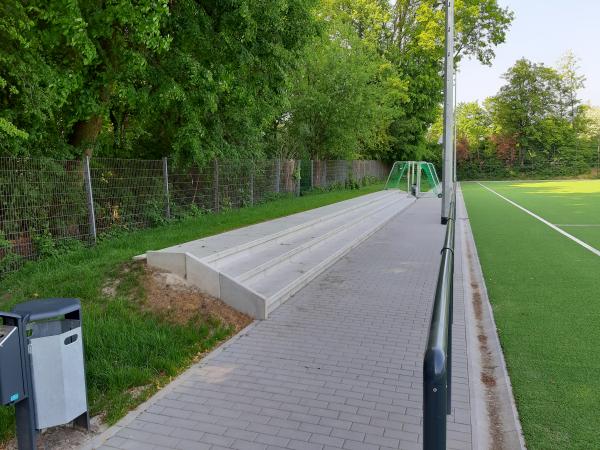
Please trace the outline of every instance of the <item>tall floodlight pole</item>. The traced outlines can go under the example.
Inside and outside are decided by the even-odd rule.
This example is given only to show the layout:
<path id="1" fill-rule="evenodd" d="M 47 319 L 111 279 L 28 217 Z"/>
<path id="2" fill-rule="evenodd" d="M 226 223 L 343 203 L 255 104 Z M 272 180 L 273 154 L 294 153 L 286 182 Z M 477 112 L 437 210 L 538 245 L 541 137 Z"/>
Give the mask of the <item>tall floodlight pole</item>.
<path id="1" fill-rule="evenodd" d="M 445 63 L 444 110 L 443 150 L 442 189 L 442 209 L 441 220 L 442 224 L 446 224 L 450 213 L 450 207 L 453 185 L 453 162 L 454 158 L 453 154 L 454 120 L 454 88 L 453 84 L 454 72 L 454 0 L 445 0 L 446 8 L 446 28 Z"/>
<path id="2" fill-rule="evenodd" d="M 453 121 L 453 125 L 454 130 L 453 135 L 453 183 L 457 183 L 457 128 L 458 128 L 457 124 Z M 457 74 L 454 70 L 454 107 L 453 111 L 456 118 L 457 110 Z"/>

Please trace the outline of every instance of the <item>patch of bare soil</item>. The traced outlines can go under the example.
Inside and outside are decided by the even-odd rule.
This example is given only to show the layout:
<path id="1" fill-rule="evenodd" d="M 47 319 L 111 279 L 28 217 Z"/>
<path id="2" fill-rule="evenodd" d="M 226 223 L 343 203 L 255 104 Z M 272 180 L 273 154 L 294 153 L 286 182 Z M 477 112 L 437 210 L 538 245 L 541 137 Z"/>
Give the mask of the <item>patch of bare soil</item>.
<path id="1" fill-rule="evenodd" d="M 209 317 L 216 318 L 224 324 L 233 326 L 237 332 L 252 322 L 250 317 L 232 308 L 220 300 L 202 292 L 197 288 L 187 283 L 185 279 L 177 275 L 160 271 L 144 265 L 143 286 L 146 296 L 143 307 L 155 312 L 164 314 L 175 323 L 184 324 L 188 322 L 199 314 L 203 317 Z"/>
<path id="2" fill-rule="evenodd" d="M 88 442 L 99 433 L 105 430 L 106 426 L 102 425 L 102 417 L 96 417 L 90 420 L 90 431 L 81 428 L 68 425 L 56 427 L 43 431 L 38 437 L 37 450 L 76 450 Z M 17 450 L 17 443 L 15 438 L 3 446 L 0 444 L 0 450 Z"/>
<path id="3" fill-rule="evenodd" d="M 497 450 L 502 450 L 506 448 L 503 435 L 503 424 L 500 414 L 500 401 L 497 389 L 496 366 L 492 352 L 489 346 L 487 332 L 484 325 L 483 318 L 483 304 L 481 288 L 476 281 L 471 281 L 473 309 L 476 317 L 481 365 L 480 379 L 486 391 L 486 400 L 487 412 L 490 428 L 490 448 Z M 471 280 L 476 280 L 473 251 L 468 243 L 467 253 L 469 262 Z"/>

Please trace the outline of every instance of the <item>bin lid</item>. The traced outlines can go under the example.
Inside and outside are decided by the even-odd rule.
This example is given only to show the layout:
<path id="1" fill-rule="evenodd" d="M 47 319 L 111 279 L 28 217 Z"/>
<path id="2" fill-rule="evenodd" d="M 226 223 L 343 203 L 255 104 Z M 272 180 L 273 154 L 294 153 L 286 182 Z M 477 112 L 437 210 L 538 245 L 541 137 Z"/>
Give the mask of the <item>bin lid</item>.
<path id="1" fill-rule="evenodd" d="M 19 304 L 13 307 L 12 312 L 24 316 L 28 314 L 30 315 L 29 321 L 43 320 L 68 314 L 80 310 L 80 300 L 75 298 L 47 298 L 49 299 L 32 300 Z"/>

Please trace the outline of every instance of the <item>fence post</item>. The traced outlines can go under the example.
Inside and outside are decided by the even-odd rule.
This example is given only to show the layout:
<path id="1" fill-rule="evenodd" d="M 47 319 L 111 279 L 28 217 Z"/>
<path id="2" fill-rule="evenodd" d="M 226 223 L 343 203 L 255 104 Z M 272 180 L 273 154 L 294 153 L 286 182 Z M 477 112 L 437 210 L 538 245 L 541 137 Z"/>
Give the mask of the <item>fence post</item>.
<path id="1" fill-rule="evenodd" d="M 88 212 L 89 232 L 92 237 L 94 245 L 97 240 L 97 233 L 96 228 L 93 195 L 91 180 L 90 162 L 90 158 L 87 154 L 84 157 L 84 181 L 85 187 Z"/>
<path id="2" fill-rule="evenodd" d="M 277 157 L 275 165 L 275 192 L 278 193 L 280 192 L 280 186 L 281 166 L 281 159 Z"/>
<path id="3" fill-rule="evenodd" d="M 301 168 L 302 160 L 297 160 L 297 166 L 293 174 L 297 174 L 296 183 L 296 196 L 300 196 L 301 188 Z"/>
<path id="4" fill-rule="evenodd" d="M 255 169 L 255 165 L 253 160 L 251 161 L 250 174 L 250 188 L 249 186 L 250 192 L 250 203 L 252 207 L 254 204 L 254 185 Z"/>
<path id="5" fill-rule="evenodd" d="M 167 219 L 171 219 L 170 204 L 169 192 L 168 169 L 168 161 L 167 157 L 163 157 L 162 162 L 163 178 L 163 182 L 165 202 L 165 215 Z"/>
<path id="6" fill-rule="evenodd" d="M 346 182 L 355 181 L 354 172 L 354 162 L 353 160 L 349 160 L 347 161 L 346 162 Z"/>
<path id="7" fill-rule="evenodd" d="M 311 159 L 311 166 L 310 185 L 311 191 L 314 187 L 314 161 L 315 160 Z"/>
<path id="8" fill-rule="evenodd" d="M 214 210 L 215 212 L 219 212 L 220 208 L 220 204 L 219 181 L 219 168 L 218 159 L 214 158 L 214 174 L 213 178 L 214 192 Z"/>

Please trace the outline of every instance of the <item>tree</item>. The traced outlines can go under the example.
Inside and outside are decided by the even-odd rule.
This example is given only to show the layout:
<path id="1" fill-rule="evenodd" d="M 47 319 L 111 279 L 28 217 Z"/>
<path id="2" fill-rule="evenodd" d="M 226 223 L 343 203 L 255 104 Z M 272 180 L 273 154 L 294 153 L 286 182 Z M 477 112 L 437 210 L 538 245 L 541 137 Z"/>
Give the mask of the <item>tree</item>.
<path id="1" fill-rule="evenodd" d="M 560 106 L 561 112 L 569 121 L 574 128 L 577 124 L 576 120 L 581 114 L 581 102 L 578 98 L 578 91 L 584 87 L 585 80 L 585 76 L 578 74 L 580 68 L 578 64 L 578 59 L 572 51 L 567 51 L 560 59 L 558 65 L 558 72 L 560 79 L 559 93 L 560 99 Z"/>
<path id="2" fill-rule="evenodd" d="M 494 126 L 491 115 L 485 104 L 483 106 L 478 101 L 473 102 L 459 103 L 456 108 L 455 115 L 457 139 L 457 154 L 461 160 L 473 158 L 478 160 L 489 153 L 492 145 L 492 137 L 494 134 Z M 443 130 L 443 117 L 439 113 L 437 119 L 428 131 L 427 138 L 431 144 L 437 144 L 441 138 Z"/>
<path id="3" fill-rule="evenodd" d="M 406 97 L 406 84 L 401 81 L 392 65 L 344 25 L 332 20 L 327 27 L 327 32 L 317 38 L 307 47 L 304 58 L 304 66 L 297 72 L 291 97 L 289 113 L 282 120 L 289 153 L 295 156 L 302 155 L 314 159 L 347 159 L 355 157 L 366 150 L 372 153 L 389 147 L 388 127 L 400 110 L 400 106 Z"/>
<path id="4" fill-rule="evenodd" d="M 539 150 L 549 158 L 561 147 L 574 145 L 576 136 L 567 118 L 562 113 L 561 95 L 563 91 L 561 76 L 556 70 L 541 64 L 536 64 L 522 58 L 503 76 L 507 83 L 501 87 L 500 92 L 491 100 L 492 113 L 501 133 L 514 138 L 517 146 L 519 162 L 523 166 L 527 157 L 534 158 Z"/>
<path id="5" fill-rule="evenodd" d="M 583 138 L 592 141 L 600 141 L 600 107 L 596 107 L 589 105 L 585 105 L 583 106 L 585 121 L 585 126 L 581 134 Z"/>
<path id="6" fill-rule="evenodd" d="M 141 137 L 136 149 L 136 154 L 150 148 L 162 155 L 173 154 L 182 161 L 205 162 L 215 157 L 245 158 L 262 157 L 268 150 L 276 121 L 289 107 L 290 79 L 302 63 L 303 47 L 318 31 L 311 9 L 313 0 L 277 0 L 229 2 L 213 1 L 199 3 L 192 0 L 181 0 L 173 4 L 164 32 L 173 37 L 170 52 L 157 60 L 152 68 L 152 78 L 156 80 L 156 87 L 151 93 L 151 101 L 154 106 L 145 126 L 149 133 Z"/>
<path id="7" fill-rule="evenodd" d="M 391 147 L 388 157 L 395 159 L 418 158 L 425 149 L 425 136 L 429 127 L 437 117 L 439 105 L 442 100 L 443 81 L 440 75 L 444 53 L 444 17 L 443 2 L 439 0 L 398 0 L 391 2 L 384 0 L 326 0 L 327 14 L 340 20 L 353 28 L 358 36 L 374 47 L 395 67 L 401 77 L 407 84 L 408 101 L 404 102 L 399 115 L 390 125 Z M 493 48 L 503 42 L 514 15 L 507 9 L 501 8 L 495 0 L 457 0 L 456 5 L 456 62 L 466 56 L 477 57 L 483 64 L 490 64 L 494 56 Z"/>
<path id="8" fill-rule="evenodd" d="M 3 155 L 20 156 L 44 154 L 51 147 L 54 151 L 54 155 L 60 157 L 71 156 L 62 136 L 65 128 L 60 113 L 71 93 L 76 90 L 81 80 L 74 74 L 63 70 L 49 58 L 47 50 L 52 36 L 38 28 L 29 8 L 23 2 L 16 0 L 7 0 L 0 3 L 0 151 Z"/>
<path id="9" fill-rule="evenodd" d="M 424 149 L 426 129 L 435 120 L 442 96 L 441 64 L 443 57 L 443 13 L 441 0 L 246 0 L 232 1 L 162 0 L 28 0 L 4 0 L 0 5 L 0 148 L 1 154 L 64 157 L 87 155 L 154 158 L 170 154 L 183 161 L 205 162 L 217 156 L 237 158 L 309 151 L 316 155 L 361 155 L 365 157 L 393 159 L 418 156 Z M 489 63 L 495 46 L 501 42 L 513 15 L 492 0 L 457 0 L 457 60 L 467 54 Z M 329 117 L 318 117 L 319 106 L 328 111 Z M 319 80 L 314 86 L 305 80 Z M 316 149 L 317 141 L 326 148 Z M 284 138 L 294 135 L 299 141 Z"/>

